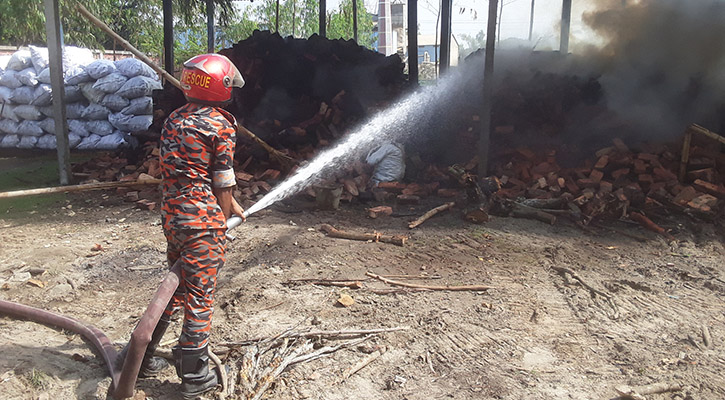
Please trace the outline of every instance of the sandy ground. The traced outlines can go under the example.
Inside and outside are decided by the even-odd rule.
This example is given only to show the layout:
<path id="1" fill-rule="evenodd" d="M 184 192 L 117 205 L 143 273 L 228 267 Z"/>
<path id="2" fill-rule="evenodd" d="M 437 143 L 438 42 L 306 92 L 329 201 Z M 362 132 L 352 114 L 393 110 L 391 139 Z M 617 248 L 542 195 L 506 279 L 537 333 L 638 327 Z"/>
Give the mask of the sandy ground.
<path id="1" fill-rule="evenodd" d="M 361 205 L 345 205 L 339 211 L 313 211 L 299 203 L 286 207 L 277 205 L 254 216 L 234 233 L 239 238 L 230 244 L 227 263 L 220 275 L 212 338 L 214 350 L 225 353 L 223 343 L 276 335 L 288 328 L 333 330 L 405 327 L 409 329 L 385 334 L 287 370 L 268 392 L 268 399 L 614 399 L 617 385 L 682 384 L 682 391 L 651 395 L 647 399 L 725 399 L 725 255 L 723 230 L 713 225 L 674 219 L 668 226 L 679 240 L 673 244 L 629 224 L 618 227 L 651 239 L 643 244 L 618 234 L 591 235 L 573 227 L 547 225 L 534 221 L 496 217 L 483 226 L 464 222 L 456 211 L 442 215 L 409 232 L 406 226 L 410 217 L 367 219 Z M 34 212 L 0 214 L 0 297 L 75 317 L 102 329 L 114 342 L 125 343 L 164 273 L 165 242 L 156 212 L 138 210 L 106 193 L 71 195 L 65 203 Z M 102 361 L 78 335 L 0 316 L 0 397 L 10 399 L 104 399 L 110 381 Z M 373 290 L 393 288 L 377 280 L 365 280 L 367 270 L 377 274 L 440 277 L 405 281 L 439 285 L 491 285 L 487 291 L 424 291 L 377 294 Z M 318 228 L 325 222 L 343 230 L 411 235 L 407 246 L 327 238 Z M 176 399 L 179 381 L 170 367 L 160 378 L 141 380 L 138 385 L 150 399 Z M 349 289 L 289 281 L 304 278 L 360 279 L 363 289 Z M 344 381 L 343 373 L 374 352 L 382 355 Z M 433 199 L 416 209 L 396 208 L 401 213 L 421 213 L 440 201 Z M 341 294 L 351 295 L 355 304 L 345 308 L 336 303 Z M 708 327 L 713 342 L 705 346 L 700 327 Z M 235 367 L 241 353 L 230 352 L 225 361 Z M 164 338 L 173 339 L 180 329 L 177 322 Z M 338 340 L 325 340 L 324 345 L 340 344 Z M 90 251 L 98 243 L 105 251 Z M 31 276 L 37 267 L 47 272 Z M 43 287 L 26 282 L 36 278 Z"/>

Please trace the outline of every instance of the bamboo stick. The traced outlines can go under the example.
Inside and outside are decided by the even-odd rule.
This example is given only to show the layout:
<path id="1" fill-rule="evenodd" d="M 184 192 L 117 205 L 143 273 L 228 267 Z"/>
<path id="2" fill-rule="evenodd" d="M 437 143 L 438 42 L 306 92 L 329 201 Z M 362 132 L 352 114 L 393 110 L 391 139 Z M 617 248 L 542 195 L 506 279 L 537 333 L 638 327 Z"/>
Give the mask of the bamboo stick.
<path id="1" fill-rule="evenodd" d="M 116 181 L 112 182 L 106 182 L 85 184 L 54 187 L 30 189 L 6 192 L 0 192 L 0 198 L 12 198 L 35 195 L 60 193 L 77 192 L 125 187 L 129 187 L 145 185 L 157 185 L 161 183 L 160 179 L 151 178 L 153 179 L 147 179 L 128 182 L 120 182 Z"/>
<path id="2" fill-rule="evenodd" d="M 84 7 L 80 3 L 76 3 L 77 10 L 86 17 L 95 25 L 119 42 L 125 48 L 132 53 L 177 88 L 183 91 L 180 81 L 156 64 L 148 57 L 137 49 L 130 43 L 115 32 L 102 21 L 97 18 Z M 296 164 L 295 160 L 273 148 L 253 133 L 248 129 L 238 124 L 237 127 L 237 133 L 244 135 L 268 151 L 272 157 L 286 169 L 289 169 Z"/>

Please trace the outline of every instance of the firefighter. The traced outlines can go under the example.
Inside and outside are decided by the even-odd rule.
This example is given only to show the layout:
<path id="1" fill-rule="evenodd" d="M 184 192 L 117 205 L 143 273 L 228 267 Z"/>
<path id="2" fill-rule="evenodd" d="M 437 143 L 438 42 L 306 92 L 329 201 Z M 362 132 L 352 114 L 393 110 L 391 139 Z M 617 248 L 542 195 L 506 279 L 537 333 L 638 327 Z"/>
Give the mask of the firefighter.
<path id="1" fill-rule="evenodd" d="M 153 354 L 175 312 L 183 307 L 184 315 L 182 331 L 177 345 L 172 349 L 177 374 L 181 379 L 181 394 L 185 399 L 193 398 L 214 388 L 217 384 L 217 374 L 209 368 L 208 346 L 217 274 L 225 262 L 226 242 L 226 220 L 232 215 L 243 216 L 243 209 L 233 197 L 233 188 L 236 184 L 233 168 L 236 122 L 232 114 L 221 108 L 231 101 L 233 87 L 241 88 L 244 84 L 243 78 L 232 62 L 224 56 L 216 54 L 204 54 L 192 58 L 184 63 L 181 84 L 188 103 L 173 112 L 164 123 L 160 143 L 160 163 L 162 174 L 162 223 L 167 242 L 167 258 L 170 266 L 180 262 L 182 280 L 173 297 L 167 306 L 153 334 L 142 364 L 140 376 L 154 375 L 166 366 L 165 362 Z"/>

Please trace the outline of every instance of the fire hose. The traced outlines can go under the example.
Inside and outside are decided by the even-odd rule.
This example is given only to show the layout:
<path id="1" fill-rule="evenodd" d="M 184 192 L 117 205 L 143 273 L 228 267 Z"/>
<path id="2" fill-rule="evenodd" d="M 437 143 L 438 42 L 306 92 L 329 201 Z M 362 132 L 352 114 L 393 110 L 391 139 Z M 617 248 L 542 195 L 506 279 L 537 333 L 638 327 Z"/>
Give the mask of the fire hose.
<path id="1" fill-rule="evenodd" d="M 0 300 L 0 314 L 23 319 L 77 333 L 89 341 L 102 357 L 106 365 L 112 380 L 108 393 L 115 399 L 121 399 L 133 396 L 136 382 L 145 351 L 151 339 L 152 334 L 163 312 L 179 284 L 180 280 L 180 266 L 178 261 L 166 275 L 152 298 L 149 306 L 142 316 L 132 334 L 129 342 L 128 351 L 124 360 L 118 360 L 118 354 L 109 338 L 100 330 L 75 319 L 36 308 L 9 301 Z M 232 230 L 241 224 L 242 218 L 233 215 L 227 222 L 227 231 Z"/>

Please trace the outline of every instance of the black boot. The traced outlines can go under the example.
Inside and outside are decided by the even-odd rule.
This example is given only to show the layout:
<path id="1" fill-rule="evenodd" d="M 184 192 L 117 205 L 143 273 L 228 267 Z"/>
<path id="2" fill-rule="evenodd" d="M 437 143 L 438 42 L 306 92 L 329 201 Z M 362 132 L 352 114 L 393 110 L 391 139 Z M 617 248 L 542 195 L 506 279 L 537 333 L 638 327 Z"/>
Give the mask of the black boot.
<path id="1" fill-rule="evenodd" d="M 176 346 L 171 350 L 174 356 L 177 375 L 182 379 L 181 388 L 181 393 L 184 399 L 192 399 L 206 392 L 215 388 L 218 382 L 217 374 L 209 368 L 208 346 L 198 349 L 186 349 Z"/>
<path id="2" fill-rule="evenodd" d="M 167 319 L 162 316 L 154 330 L 150 341 L 145 352 L 138 376 L 142 378 L 146 378 L 156 376 L 165 368 L 170 364 L 163 358 L 154 356 L 154 353 L 162 339 L 166 330 L 171 322 L 170 319 Z"/>
<path id="3" fill-rule="evenodd" d="M 158 373 L 169 365 L 165 359 L 153 355 L 165 332 L 171 321 L 163 318 L 159 321 L 152 335 L 152 337 L 146 349 L 139 371 L 138 377 L 145 378 L 156 376 Z M 120 368 L 123 366 L 129 347 L 128 343 L 119 353 L 117 357 L 117 367 Z"/>

